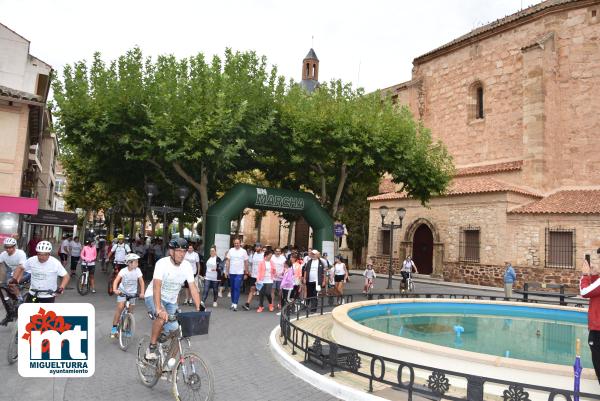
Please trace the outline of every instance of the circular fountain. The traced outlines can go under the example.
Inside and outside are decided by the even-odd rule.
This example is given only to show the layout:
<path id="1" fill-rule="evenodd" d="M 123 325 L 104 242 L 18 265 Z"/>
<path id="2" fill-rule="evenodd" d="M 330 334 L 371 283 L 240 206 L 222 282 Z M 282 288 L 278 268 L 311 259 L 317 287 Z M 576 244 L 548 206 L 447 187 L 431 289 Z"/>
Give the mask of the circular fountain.
<path id="1" fill-rule="evenodd" d="M 410 363 L 472 375 L 567 390 L 573 390 L 573 363 L 575 359 L 575 343 L 578 338 L 585 344 L 587 339 L 587 311 L 579 308 L 553 306 L 547 305 L 488 301 L 433 299 L 403 299 L 358 302 L 340 306 L 333 310 L 333 336 L 338 343 L 360 350 Z M 582 349 L 581 361 L 584 368 L 581 383 L 581 391 L 596 394 L 600 393 L 600 387 L 593 370 L 589 348 L 585 345 Z M 503 386 L 486 385 L 486 393 L 502 395 Z M 454 379 L 454 387 L 466 386 L 460 380 Z"/>

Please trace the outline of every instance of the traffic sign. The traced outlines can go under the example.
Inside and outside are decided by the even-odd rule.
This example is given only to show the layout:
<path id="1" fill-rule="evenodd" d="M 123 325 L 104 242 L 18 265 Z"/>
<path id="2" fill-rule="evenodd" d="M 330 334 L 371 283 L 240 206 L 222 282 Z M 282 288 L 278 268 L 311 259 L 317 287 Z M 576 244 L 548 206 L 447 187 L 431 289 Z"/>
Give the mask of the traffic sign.
<path id="1" fill-rule="evenodd" d="M 340 238 L 343 237 L 344 233 L 344 225 L 342 224 L 335 224 L 334 229 L 335 236 Z"/>

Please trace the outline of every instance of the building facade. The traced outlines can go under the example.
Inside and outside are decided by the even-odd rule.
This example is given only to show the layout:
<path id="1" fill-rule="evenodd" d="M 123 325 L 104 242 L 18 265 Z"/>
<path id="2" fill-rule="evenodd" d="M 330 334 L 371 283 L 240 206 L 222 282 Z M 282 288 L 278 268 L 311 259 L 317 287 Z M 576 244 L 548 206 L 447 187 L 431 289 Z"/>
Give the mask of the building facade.
<path id="1" fill-rule="evenodd" d="M 29 53 L 30 41 L 0 23 L 0 140 L 3 146 L 0 147 L 0 196 L 4 197 L 0 209 L 1 218 L 6 222 L 0 236 L 21 234 L 22 239 L 26 235 L 23 223 L 23 215 L 37 214 L 37 209 L 54 209 L 55 167 L 59 149 L 57 138 L 51 130 L 52 116 L 46 105 L 49 90 L 52 67 Z"/>
<path id="2" fill-rule="evenodd" d="M 449 149 L 458 170 L 446 193 L 433 199 L 427 207 L 397 191 L 389 180 L 383 179 L 379 195 L 371 197 L 369 252 L 379 269 L 386 271 L 391 251 L 395 266 L 410 253 L 422 272 L 449 280 L 486 285 L 501 285 L 504 262 L 510 261 L 516 268 L 519 286 L 528 281 L 560 282 L 576 286 L 582 262 L 587 254 L 593 263 L 600 263 L 596 250 L 600 247 L 600 142 L 596 140 L 600 127 L 600 20 L 600 0 L 548 0 L 477 29 L 415 59 L 411 80 L 385 89 L 395 103 L 405 106 Z M 389 248 L 389 231 L 382 230 L 379 207 L 384 205 L 392 208 L 403 207 L 407 210 L 402 229 L 394 234 L 396 240 Z"/>

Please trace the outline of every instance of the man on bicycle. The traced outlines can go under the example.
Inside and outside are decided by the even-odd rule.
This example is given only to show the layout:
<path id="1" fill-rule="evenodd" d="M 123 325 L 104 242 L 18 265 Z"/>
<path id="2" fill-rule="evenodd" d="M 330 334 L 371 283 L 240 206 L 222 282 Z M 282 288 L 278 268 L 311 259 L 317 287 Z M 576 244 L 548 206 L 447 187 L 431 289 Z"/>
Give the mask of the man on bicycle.
<path id="1" fill-rule="evenodd" d="M 55 299 L 55 294 L 43 293 L 37 294 L 35 290 L 42 291 L 52 291 L 55 293 L 61 294 L 69 281 L 70 277 L 65 269 L 58 260 L 50 255 L 52 251 L 52 244 L 47 241 L 40 241 L 36 247 L 36 253 L 38 254 L 27 259 L 23 266 L 19 266 L 13 274 L 12 283 L 18 283 L 24 271 L 31 274 L 31 284 L 29 294 L 25 302 L 29 302 L 32 297 L 38 297 L 36 302 L 43 303 L 54 303 Z M 57 287 L 57 281 L 58 277 L 62 277 L 61 284 Z"/>
<path id="2" fill-rule="evenodd" d="M 408 289 L 408 279 L 410 276 L 413 270 L 418 274 L 418 272 L 417 268 L 415 264 L 412 260 L 410 255 L 408 255 L 406 259 L 403 261 L 401 270 L 402 282 L 402 292 L 403 292 Z"/>
<path id="3" fill-rule="evenodd" d="M 165 331 L 172 331 L 178 328 L 177 322 L 168 322 L 168 316 L 176 313 L 178 307 L 177 303 L 178 295 L 183 285 L 187 280 L 196 311 L 201 311 L 201 305 L 198 288 L 195 283 L 192 266 L 184 259 L 188 246 L 187 240 L 180 238 L 169 241 L 169 257 L 164 257 L 156 262 L 153 277 L 145 293 L 145 303 L 148 310 L 155 318 L 153 322 L 151 335 L 150 344 L 145 356 L 147 360 L 158 360 L 157 341 L 164 324 Z"/>
<path id="4" fill-rule="evenodd" d="M 117 237 L 117 242 L 112 246 L 111 250 L 108 255 L 109 260 L 114 253 L 114 268 L 119 271 L 128 265 L 125 260 L 127 254 L 131 252 L 131 249 L 128 244 L 124 243 L 124 238 L 125 238 L 123 234 L 119 234 Z"/>
<path id="5" fill-rule="evenodd" d="M 23 266 L 27 259 L 25 252 L 23 250 L 17 249 L 17 243 L 16 239 L 10 237 L 4 239 L 3 245 L 5 250 L 0 254 L 0 265 L 4 262 L 5 270 L 5 280 L 8 285 L 16 269 Z M 8 290 L 15 298 L 15 299 L 19 297 L 19 290 L 17 286 L 13 285 L 9 285 Z M 8 314 L 0 323 L 0 325 L 4 325 L 13 319 Z"/>

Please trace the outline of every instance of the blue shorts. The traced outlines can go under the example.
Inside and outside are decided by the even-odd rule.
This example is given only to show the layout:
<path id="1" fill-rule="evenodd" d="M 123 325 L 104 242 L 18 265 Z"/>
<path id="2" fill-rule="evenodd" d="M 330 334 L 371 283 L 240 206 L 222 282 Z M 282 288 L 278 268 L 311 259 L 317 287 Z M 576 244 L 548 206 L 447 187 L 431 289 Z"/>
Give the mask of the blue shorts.
<path id="1" fill-rule="evenodd" d="M 273 289 L 277 290 L 281 289 L 281 280 L 275 280 L 273 283 Z"/>
<path id="2" fill-rule="evenodd" d="M 177 303 L 171 303 L 165 302 L 161 300 L 162 307 L 166 310 L 169 315 L 174 315 L 177 311 Z M 149 312 L 153 315 L 157 312 L 156 311 L 153 300 L 153 297 L 145 297 L 145 304 Z M 173 322 L 166 322 L 164 325 L 164 330 L 167 332 L 177 330 L 178 326 L 177 320 Z"/>

